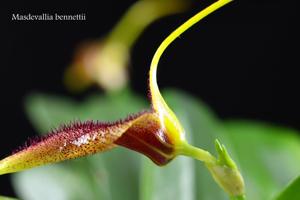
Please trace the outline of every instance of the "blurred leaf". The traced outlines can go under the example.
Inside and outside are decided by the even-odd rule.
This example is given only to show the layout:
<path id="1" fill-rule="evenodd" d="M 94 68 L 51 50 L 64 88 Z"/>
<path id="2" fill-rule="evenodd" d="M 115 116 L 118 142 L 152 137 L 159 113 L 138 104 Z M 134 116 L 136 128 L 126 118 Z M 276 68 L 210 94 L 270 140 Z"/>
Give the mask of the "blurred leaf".
<path id="1" fill-rule="evenodd" d="M 219 132 L 222 132 L 221 127 L 219 122 L 213 113 L 206 104 L 186 93 L 176 90 L 170 90 L 165 93 L 167 102 L 168 102 L 178 116 L 184 127 L 186 132 L 186 136 L 189 142 L 195 146 L 200 147 L 213 153 L 215 152 L 214 142 Z M 206 168 L 203 163 L 196 160 L 193 160 L 195 171 L 196 176 L 194 186 L 194 191 L 196 191 L 196 199 L 206 200 L 215 199 L 221 200 L 223 199 L 227 199 L 227 195 L 220 189 L 214 181 Z"/>
<path id="2" fill-rule="evenodd" d="M 163 168 L 152 165 L 147 159 L 144 159 L 144 165 L 142 169 L 141 186 L 142 186 L 140 196 L 142 200 L 183 200 L 181 199 L 188 200 L 198 199 L 204 200 L 219 199 L 217 200 L 227 199 L 226 195 L 216 184 L 211 177 L 208 171 L 201 162 L 188 158 L 179 157 Z M 219 124 L 207 106 L 194 98 L 183 92 L 172 90 L 168 90 L 163 95 L 169 105 L 175 112 L 185 129 L 187 138 L 192 144 L 206 149 L 214 153 L 214 143 L 215 135 L 220 129 Z"/>
<path id="3" fill-rule="evenodd" d="M 230 151 L 235 155 L 235 159 L 239 161 L 240 167 L 244 176 L 246 184 L 247 195 L 249 199 L 263 199 L 261 200 L 269 199 L 291 180 L 300 174 L 300 144 L 299 133 L 294 130 L 258 122 L 237 120 L 224 123 L 228 133 L 225 135 L 230 142 L 227 146 Z"/>
<path id="4" fill-rule="evenodd" d="M 0 200 L 17 200 L 17 199 L 9 197 L 0 196 Z"/>
<path id="5" fill-rule="evenodd" d="M 288 185 L 275 199 L 276 200 L 298 200 L 300 196 L 299 197 L 300 183 L 300 177 L 298 177 L 289 184 Z"/>
<path id="6" fill-rule="evenodd" d="M 106 199 L 138 199 L 138 176 L 140 157 L 138 154 L 122 148 L 119 148 L 105 153 L 84 158 L 53 165 L 50 167 L 43 167 L 20 173 L 13 175 L 13 182 L 17 192 L 21 198 L 25 200 L 40 199 Z M 40 94 L 31 95 L 26 102 L 26 110 L 31 121 L 38 131 L 45 132 L 51 128 L 56 127 L 63 122 L 64 123 L 77 119 L 84 120 L 94 120 L 107 121 L 119 119 L 121 117 L 126 117 L 128 114 L 138 112 L 147 107 L 144 101 L 132 94 L 127 89 L 119 93 L 110 94 L 109 96 L 95 95 L 82 102 L 76 102 L 66 98 Z M 48 193 L 44 190 L 50 191 L 52 193 Z"/>
<path id="7" fill-rule="evenodd" d="M 77 111 L 76 107 L 80 104 L 65 97 L 60 97 L 43 94 L 32 94 L 26 98 L 25 105 L 25 109 L 30 121 L 39 133 L 46 134 L 50 130 L 60 125 L 79 118 L 76 111 Z"/>
<path id="8" fill-rule="evenodd" d="M 194 169 L 193 162 L 191 159 L 184 157 L 180 157 L 172 161 L 167 165 L 163 167 L 156 166 L 147 158 L 143 158 L 143 163 L 141 177 L 141 181 L 140 200 L 178 200 L 187 200 L 194 199 L 195 195 L 194 186 Z"/>
<path id="9" fill-rule="evenodd" d="M 30 120 L 39 133 L 43 134 L 47 133 L 50 129 L 71 121 L 78 120 L 91 120 L 110 121 L 119 120 L 120 118 L 124 118 L 129 114 L 135 113 L 149 107 L 142 99 L 135 96 L 128 90 L 124 90 L 117 93 L 109 93 L 109 95 L 92 95 L 82 102 L 77 101 L 64 97 L 60 97 L 52 95 L 42 94 L 33 94 L 27 97 L 25 104 L 25 109 Z"/>
<path id="10" fill-rule="evenodd" d="M 248 199 L 264 200 L 269 198 L 292 178 L 299 174 L 300 170 L 300 141 L 296 131 L 290 129 L 278 127 L 256 122 L 248 122 L 234 121 L 222 123 L 217 119 L 206 105 L 185 93 L 173 90 L 170 90 L 163 94 L 167 102 L 179 118 L 185 128 L 187 137 L 190 142 L 196 146 L 203 148 L 211 152 L 215 152 L 214 147 L 214 138 L 220 138 L 222 143 L 224 143 L 241 170 L 245 178 Z M 189 159 L 178 161 L 176 158 L 170 165 L 161 169 L 150 164 L 145 161 L 141 179 L 142 181 L 142 192 L 141 196 L 143 200 L 164 199 L 199 199 L 203 200 L 218 199 L 228 199 L 224 192 L 215 184 L 210 175 L 201 162 L 197 161 L 190 162 Z M 169 171 L 166 169 L 176 162 L 183 162 L 178 164 L 177 171 L 174 169 Z M 186 191 L 179 185 L 183 182 L 190 187 Z M 173 190 L 170 196 L 164 196 L 165 191 Z M 186 170 L 193 170 L 194 168 L 195 172 L 190 172 L 186 174 Z M 177 193 L 184 193 L 186 198 L 184 198 Z M 169 177 L 172 172 L 172 178 Z M 193 174 L 197 175 L 193 178 Z M 163 185 L 159 183 L 163 181 Z"/>
<path id="11" fill-rule="evenodd" d="M 14 175 L 14 184 L 21 199 L 46 199 L 46 192 L 41 192 L 38 196 L 36 190 L 58 190 L 54 199 L 95 199 L 132 200 L 136 199 L 147 200 L 194 200 L 227 199 L 226 194 L 215 184 L 208 171 L 201 162 L 187 158 L 179 157 L 164 167 L 157 167 L 146 158 L 142 159 L 141 169 L 139 163 L 141 156 L 124 148 L 118 148 L 103 154 L 67 162 Z M 209 108 L 200 101 L 183 92 L 170 90 L 163 95 L 168 103 L 178 116 L 186 131 L 187 139 L 193 144 L 214 153 L 214 139 L 219 138 L 221 142 L 226 145 L 229 152 L 237 163 L 245 178 L 248 199 L 264 200 L 269 199 L 292 178 L 300 173 L 300 141 L 296 131 L 289 129 L 255 122 L 239 121 L 233 121 L 221 123 Z M 80 103 L 64 98 L 55 97 L 47 95 L 32 95 L 27 102 L 27 111 L 32 122 L 38 130 L 44 132 L 61 123 L 76 119 L 85 120 L 92 119 L 105 120 L 115 120 L 125 116 L 129 113 L 137 112 L 147 107 L 143 100 L 136 97 L 128 91 L 124 91 L 107 96 L 95 95 Z M 60 193 L 58 189 L 63 189 L 67 194 Z M 43 184 L 36 184 L 45 179 L 50 181 L 43 181 Z M 28 187 L 34 183 L 36 187 Z M 137 176 L 141 170 L 141 176 Z M 32 194 L 36 196 L 25 196 Z"/>
<path id="12" fill-rule="evenodd" d="M 39 200 L 41 199 L 46 200 L 50 200 L 54 199 L 58 200 L 73 199 L 95 199 L 91 188 L 86 183 L 83 179 L 79 174 L 74 173 L 74 170 L 70 170 L 70 169 L 59 164 L 56 165 L 46 166 L 23 172 L 17 175 L 13 176 L 13 183 L 16 188 L 19 195 L 22 199 Z"/>

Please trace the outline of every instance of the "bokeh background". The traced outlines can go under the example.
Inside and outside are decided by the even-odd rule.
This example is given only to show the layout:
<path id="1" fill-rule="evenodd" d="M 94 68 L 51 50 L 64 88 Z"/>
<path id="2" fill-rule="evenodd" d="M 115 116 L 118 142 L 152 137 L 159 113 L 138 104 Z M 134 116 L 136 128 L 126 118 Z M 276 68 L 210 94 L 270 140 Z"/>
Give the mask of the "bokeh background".
<path id="1" fill-rule="evenodd" d="M 299 76 L 298 69 L 300 65 L 297 42 L 299 42 L 299 12 L 296 5 L 297 1 L 253 0 L 237 0 L 218 11 L 185 33 L 171 45 L 162 58 L 160 63 L 158 81 L 161 88 L 174 87 L 187 91 L 206 102 L 222 119 L 237 118 L 257 119 L 294 128 L 300 130 L 299 115 L 300 111 L 299 82 Z M 112 1 L 83 1 L 79 3 L 71 1 L 49 2 L 33 1 L 18 1 L 10 2 L 4 6 L 4 23 L 1 28 L 3 56 L 1 70 L 1 97 L 2 115 L 0 147 L 0 158 L 4 157 L 21 144 L 29 137 L 37 134 L 28 120 L 24 112 L 24 98 L 29 94 L 35 91 L 68 96 L 79 101 L 89 94 L 102 91 L 95 86 L 80 94 L 73 94 L 66 90 L 62 81 L 62 77 L 64 70 L 73 57 L 74 49 L 82 41 L 88 39 L 99 38 L 107 33 L 119 19 L 123 13 L 134 1 Z M 130 85 L 134 91 L 143 96 L 147 95 L 147 75 L 152 57 L 160 42 L 175 28 L 199 10 L 213 1 L 199 1 L 193 0 L 192 8 L 183 13 L 164 18 L 154 23 L 147 28 L 132 49 L 130 72 Z M 78 13 L 86 13 L 87 21 L 65 21 L 61 22 L 41 21 L 11 21 L 11 13 L 55 13 L 55 12 L 67 14 Z M 15 196 L 10 184 L 9 175 L 0 176 L 0 195 Z"/>

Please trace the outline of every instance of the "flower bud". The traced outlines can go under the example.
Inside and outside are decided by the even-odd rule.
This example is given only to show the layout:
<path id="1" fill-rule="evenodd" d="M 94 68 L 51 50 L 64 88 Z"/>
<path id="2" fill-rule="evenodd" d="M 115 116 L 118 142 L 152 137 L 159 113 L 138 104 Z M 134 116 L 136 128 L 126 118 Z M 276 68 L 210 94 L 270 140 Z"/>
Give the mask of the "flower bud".
<path id="1" fill-rule="evenodd" d="M 117 139 L 115 143 L 141 153 L 149 157 L 152 161 L 158 165 L 164 165 L 166 164 L 175 157 L 175 153 L 174 138 L 172 138 L 172 134 L 168 133 L 162 124 L 157 113 L 153 112 L 149 112 L 151 113 L 146 113 L 140 117 L 133 123 L 131 127 L 129 127 L 121 137 Z"/>
<path id="2" fill-rule="evenodd" d="M 207 168 L 208 168 L 212 175 L 214 179 L 220 186 L 226 192 L 232 197 L 236 197 L 243 196 L 245 192 L 244 189 L 244 181 L 235 163 L 231 158 L 228 153 L 224 145 L 221 145 L 218 140 L 216 140 L 215 145 L 219 156 L 217 161 L 213 163 L 206 163 Z"/>

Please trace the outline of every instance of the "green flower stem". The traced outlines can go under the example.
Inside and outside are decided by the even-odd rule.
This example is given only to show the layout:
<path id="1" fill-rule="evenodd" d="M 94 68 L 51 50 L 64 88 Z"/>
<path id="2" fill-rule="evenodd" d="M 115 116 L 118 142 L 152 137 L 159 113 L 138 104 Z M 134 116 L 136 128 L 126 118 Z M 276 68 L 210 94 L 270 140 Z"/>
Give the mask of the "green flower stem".
<path id="1" fill-rule="evenodd" d="M 224 145 L 221 145 L 216 139 L 216 149 L 218 154 L 218 158 L 216 158 L 206 151 L 188 144 L 183 136 L 181 137 L 184 132 L 176 116 L 164 100 L 160 93 L 158 85 L 157 86 L 156 75 L 157 67 L 161 56 L 167 47 L 179 36 L 192 26 L 211 13 L 232 1 L 233 0 L 219 0 L 199 12 L 173 31 L 160 45 L 155 53 L 151 63 L 149 75 L 149 81 L 151 96 L 152 107 L 157 113 L 161 113 L 163 123 L 168 130 L 173 134 L 173 138 L 177 138 L 175 146 L 175 154 L 180 155 L 185 155 L 204 162 L 211 174 L 213 178 L 217 183 L 230 197 L 239 198 L 244 196 L 244 181 L 235 163 L 229 155 Z"/>
<path id="2" fill-rule="evenodd" d="M 230 197 L 230 200 L 246 200 L 246 199 L 245 195 L 240 195 L 242 196 L 236 196 Z"/>
<path id="3" fill-rule="evenodd" d="M 186 9 L 190 1 L 180 0 L 140 0 L 131 6 L 121 19 L 111 31 L 108 35 L 107 42 L 116 42 L 126 46 L 129 50 L 143 30 L 151 23 L 155 20 L 164 16 L 180 12 Z"/>
<path id="4" fill-rule="evenodd" d="M 88 85 L 93 82 L 96 82 L 107 91 L 115 91 L 124 87 L 128 81 L 128 73 L 127 69 L 130 59 L 130 50 L 137 39 L 145 28 L 156 19 L 169 15 L 180 12 L 186 9 L 189 4 L 189 0 L 139 0 L 131 6 L 111 30 L 99 43 L 94 53 L 90 53 L 91 56 L 86 56 L 86 59 L 81 60 L 89 60 L 81 62 L 86 66 L 74 73 L 81 73 L 81 71 L 86 72 L 86 77 L 83 77 L 86 85 Z M 68 76 L 71 77 L 69 81 L 72 89 L 77 81 L 77 80 L 73 78 L 72 74 Z M 88 50 L 86 54 L 88 55 Z M 82 77 L 82 75 L 78 76 Z"/>
<path id="5" fill-rule="evenodd" d="M 217 159 L 207 151 L 204 150 L 196 147 L 187 143 L 183 143 L 179 149 L 178 150 L 179 154 L 194 158 L 195 159 L 202 161 L 206 163 L 216 164 L 217 163 Z"/>
<path id="6" fill-rule="evenodd" d="M 204 162 L 206 167 L 210 172 L 213 178 L 218 184 L 229 196 L 231 200 L 245 200 L 244 189 L 244 183 L 243 178 L 240 173 L 235 163 L 229 155 L 224 145 L 221 145 L 217 139 L 215 143 L 218 156 L 218 158 L 215 157 L 208 152 L 204 150 L 193 146 L 185 142 L 184 141 L 177 150 L 177 153 L 183 155 L 191 157 Z"/>

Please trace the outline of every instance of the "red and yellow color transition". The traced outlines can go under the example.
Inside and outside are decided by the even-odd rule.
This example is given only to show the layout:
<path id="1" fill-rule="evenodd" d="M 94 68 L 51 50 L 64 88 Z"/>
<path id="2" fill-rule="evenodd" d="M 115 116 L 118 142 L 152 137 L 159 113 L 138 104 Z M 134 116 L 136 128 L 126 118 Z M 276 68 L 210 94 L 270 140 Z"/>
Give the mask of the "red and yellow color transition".
<path id="1" fill-rule="evenodd" d="M 64 126 L 17 152 L 0 161 L 0 175 L 19 171 L 38 166 L 89 155 L 108 150 L 118 145 L 123 146 L 143 154 L 150 158 L 153 162 L 160 166 L 166 164 L 178 155 L 186 155 L 197 159 L 203 161 L 211 173 L 216 182 L 232 197 L 238 197 L 243 200 L 244 194 L 244 186 L 243 179 L 233 160 L 229 156 L 224 146 L 216 141 L 216 146 L 218 153 L 218 158 L 216 158 L 206 151 L 188 144 L 185 138 L 185 132 L 176 116 L 166 103 L 161 95 L 157 84 L 156 77 L 157 66 L 160 58 L 166 48 L 180 35 L 193 25 L 209 14 L 231 1 L 232 0 L 219 0 L 195 15 L 169 35 L 162 43 L 157 50 L 152 61 L 149 74 L 149 84 L 152 106 L 150 110 L 127 118 L 127 119 L 112 123 L 91 122 L 76 122 L 70 125 Z"/>
<path id="2" fill-rule="evenodd" d="M 150 158 L 154 162 L 159 165 L 164 165 L 174 157 L 173 141 L 172 140 L 161 126 L 157 113 L 149 111 L 139 114 L 135 116 L 131 116 L 124 120 L 113 123 L 105 123 L 90 121 L 82 123 L 80 122 L 75 122 L 70 125 L 62 127 L 45 137 L 35 141 L 32 141 L 30 145 L 21 149 L 10 156 L 0 161 L 0 174 L 15 172 L 37 166 L 58 162 L 69 159 L 72 159 L 108 150 L 118 145 L 126 147 L 144 154 Z"/>

